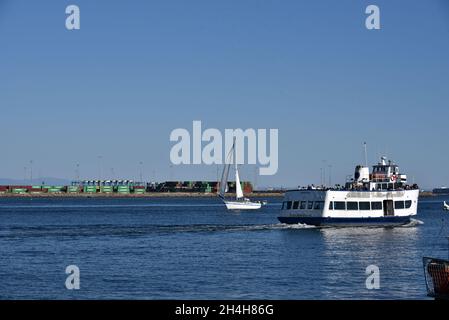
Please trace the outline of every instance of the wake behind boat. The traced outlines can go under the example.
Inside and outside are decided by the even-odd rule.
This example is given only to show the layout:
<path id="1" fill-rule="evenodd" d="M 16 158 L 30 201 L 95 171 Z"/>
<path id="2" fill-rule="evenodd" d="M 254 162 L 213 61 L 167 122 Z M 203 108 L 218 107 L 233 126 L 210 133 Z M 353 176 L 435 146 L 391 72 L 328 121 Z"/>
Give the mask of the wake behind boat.
<path id="1" fill-rule="evenodd" d="M 262 203 L 258 201 L 252 201 L 244 196 L 241 185 L 240 180 L 238 169 L 237 158 L 235 148 L 235 138 L 234 142 L 228 156 L 225 166 L 223 170 L 222 177 L 220 184 L 219 196 L 225 204 L 228 210 L 252 210 L 261 209 Z M 228 180 L 231 163 L 234 163 L 235 173 L 236 195 L 236 200 L 229 200 L 225 199 L 225 195 L 228 190 Z"/>

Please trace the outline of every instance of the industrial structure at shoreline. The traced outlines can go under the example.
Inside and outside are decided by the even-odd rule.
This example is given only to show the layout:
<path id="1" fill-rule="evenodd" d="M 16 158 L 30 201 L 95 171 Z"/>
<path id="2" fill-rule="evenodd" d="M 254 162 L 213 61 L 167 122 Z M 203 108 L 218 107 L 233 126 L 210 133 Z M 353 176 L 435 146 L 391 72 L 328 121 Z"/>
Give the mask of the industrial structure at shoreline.
<path id="1" fill-rule="evenodd" d="M 64 186 L 44 185 L 4 185 L 0 186 L 0 194 L 59 194 L 63 193 L 70 194 L 79 194 L 83 193 L 88 194 L 132 194 L 184 192 L 185 193 L 216 193 L 220 187 L 219 182 L 203 181 L 180 181 L 152 182 L 136 182 L 132 180 L 85 180 L 83 181 L 74 181 L 69 185 Z M 250 182 L 242 182 L 241 184 L 245 193 L 253 193 L 253 187 Z M 230 192 L 235 192 L 235 182 L 228 182 L 228 188 Z"/>

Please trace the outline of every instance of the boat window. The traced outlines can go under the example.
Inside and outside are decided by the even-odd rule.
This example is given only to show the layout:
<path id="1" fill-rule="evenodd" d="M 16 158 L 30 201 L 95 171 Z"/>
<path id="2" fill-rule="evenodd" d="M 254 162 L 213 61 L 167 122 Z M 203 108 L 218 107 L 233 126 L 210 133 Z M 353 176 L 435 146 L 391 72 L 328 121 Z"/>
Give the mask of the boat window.
<path id="1" fill-rule="evenodd" d="M 405 208 L 404 203 L 404 201 L 395 201 L 395 209 L 403 209 Z"/>
<path id="2" fill-rule="evenodd" d="M 314 207 L 315 210 L 322 210 L 324 207 L 324 201 L 316 201 Z"/>
<path id="3" fill-rule="evenodd" d="M 286 207 L 286 202 L 283 202 L 282 205 L 281 210 L 284 210 Z"/>
<path id="4" fill-rule="evenodd" d="M 296 210 L 298 209 L 299 205 L 299 201 L 294 201 L 293 205 L 293 209 Z"/>
<path id="5" fill-rule="evenodd" d="M 313 208 L 313 201 L 309 201 L 308 204 L 308 210 L 312 210 Z"/>
<path id="6" fill-rule="evenodd" d="M 336 201 L 334 204 L 335 211 L 336 210 L 346 210 L 346 203 L 342 201 Z"/>
<path id="7" fill-rule="evenodd" d="M 301 210 L 305 210 L 306 209 L 306 205 L 307 201 L 301 201 L 300 204 L 300 208 Z"/>
<path id="8" fill-rule="evenodd" d="M 382 183 L 382 190 L 387 190 L 388 188 L 388 184 L 384 183 L 383 185 Z"/>
<path id="9" fill-rule="evenodd" d="M 370 210 L 370 202 L 359 202 L 359 209 L 362 210 Z"/>
<path id="10" fill-rule="evenodd" d="M 382 210 L 382 202 L 371 202 L 371 209 L 374 210 Z"/>
<path id="11" fill-rule="evenodd" d="M 331 200 L 329 203 L 329 210 L 333 210 L 334 208 L 333 207 L 333 203 Z"/>
<path id="12" fill-rule="evenodd" d="M 347 202 L 347 210 L 358 210 L 358 202 Z"/>
<path id="13" fill-rule="evenodd" d="M 292 201 L 288 201 L 287 204 L 287 210 L 290 210 L 292 206 Z"/>
<path id="14" fill-rule="evenodd" d="M 407 200 L 406 202 L 405 200 L 405 208 L 408 209 L 411 207 L 412 203 L 412 201 L 411 200 Z"/>
<path id="15" fill-rule="evenodd" d="M 388 186 L 388 188 L 389 190 L 394 189 L 394 184 L 393 183 L 389 183 Z"/>

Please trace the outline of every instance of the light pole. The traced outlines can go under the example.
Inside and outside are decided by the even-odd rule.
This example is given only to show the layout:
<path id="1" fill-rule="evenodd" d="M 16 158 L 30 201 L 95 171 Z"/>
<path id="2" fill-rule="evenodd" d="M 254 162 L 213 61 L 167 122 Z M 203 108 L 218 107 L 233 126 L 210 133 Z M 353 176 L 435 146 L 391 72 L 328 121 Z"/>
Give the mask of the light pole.
<path id="1" fill-rule="evenodd" d="M 322 160 L 323 164 L 323 186 L 327 185 L 326 184 L 326 160 Z"/>
<path id="2" fill-rule="evenodd" d="M 329 187 L 332 187 L 332 165 L 330 165 L 328 166 L 329 170 Z"/>
<path id="3" fill-rule="evenodd" d="M 139 162 L 140 168 L 140 181 L 138 182 L 142 183 L 143 181 L 143 171 L 142 173 L 143 169 L 143 162 L 141 161 Z"/>
<path id="4" fill-rule="evenodd" d="M 30 160 L 30 183 L 33 184 L 33 160 Z"/>
<path id="5" fill-rule="evenodd" d="M 99 181 L 103 180 L 102 179 L 102 156 L 100 155 L 98 156 L 99 164 Z"/>
<path id="6" fill-rule="evenodd" d="M 80 180 L 80 171 L 79 169 L 80 165 L 78 162 L 76 165 L 76 181 L 79 182 Z"/>

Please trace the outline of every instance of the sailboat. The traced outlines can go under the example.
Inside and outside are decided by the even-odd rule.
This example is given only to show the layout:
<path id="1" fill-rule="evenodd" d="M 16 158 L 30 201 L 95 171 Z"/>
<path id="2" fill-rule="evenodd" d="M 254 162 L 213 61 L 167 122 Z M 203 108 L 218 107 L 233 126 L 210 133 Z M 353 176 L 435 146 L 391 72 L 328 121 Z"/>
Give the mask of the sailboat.
<path id="1" fill-rule="evenodd" d="M 449 206 L 446 202 L 445 200 L 443 204 L 444 210 L 449 210 Z"/>
<path id="2" fill-rule="evenodd" d="M 225 204 L 228 210 L 250 210 L 261 209 L 262 203 L 257 201 L 257 202 L 252 201 L 244 196 L 241 185 L 240 180 L 237 162 L 237 158 L 235 148 L 235 138 L 234 142 L 230 151 L 223 171 L 220 185 L 219 196 Z M 233 161 L 234 163 L 235 173 L 236 195 L 236 199 L 232 201 L 225 199 L 225 195 L 228 190 L 228 180 L 230 168 Z"/>

